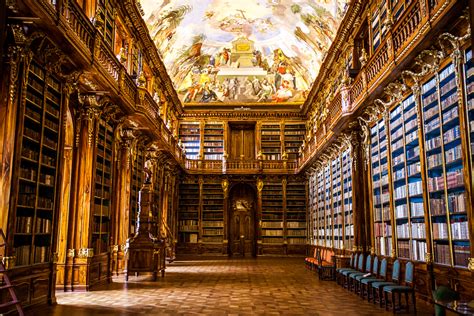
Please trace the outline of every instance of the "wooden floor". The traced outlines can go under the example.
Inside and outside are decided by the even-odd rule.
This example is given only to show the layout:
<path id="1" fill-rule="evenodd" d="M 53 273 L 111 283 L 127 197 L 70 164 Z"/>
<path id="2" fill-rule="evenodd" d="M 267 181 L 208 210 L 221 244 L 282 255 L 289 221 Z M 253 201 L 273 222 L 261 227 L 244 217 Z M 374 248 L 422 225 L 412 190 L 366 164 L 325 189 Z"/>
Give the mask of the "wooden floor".
<path id="1" fill-rule="evenodd" d="M 221 315 L 393 315 L 377 306 L 362 300 L 354 294 L 342 288 L 331 281 L 319 281 L 314 273 L 304 268 L 303 258 L 257 257 L 259 258 L 195 257 L 178 260 L 168 266 L 165 278 L 152 282 L 147 276 L 132 277 L 127 285 L 122 277 L 117 277 L 113 283 L 99 290 L 85 293 L 57 293 L 58 305 L 36 312 L 35 315 L 65 315 L 69 316 L 84 315 L 169 315 L 186 314 Z M 418 315 L 433 315 L 432 307 L 422 302 L 418 302 Z"/>

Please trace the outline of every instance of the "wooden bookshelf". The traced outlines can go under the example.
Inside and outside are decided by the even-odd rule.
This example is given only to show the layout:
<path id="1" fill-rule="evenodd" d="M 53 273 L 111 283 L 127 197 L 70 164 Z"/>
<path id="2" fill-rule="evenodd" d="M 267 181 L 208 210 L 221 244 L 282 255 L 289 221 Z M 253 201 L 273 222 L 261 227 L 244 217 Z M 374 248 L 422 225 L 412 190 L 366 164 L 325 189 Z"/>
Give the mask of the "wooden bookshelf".
<path id="1" fill-rule="evenodd" d="M 325 227 L 325 201 L 324 196 L 325 192 L 324 173 L 322 168 L 317 169 L 317 214 L 316 219 L 317 217 L 318 237 L 318 246 L 325 246 L 325 240 L 326 236 Z"/>
<path id="2" fill-rule="evenodd" d="M 471 161 L 470 162 L 472 173 L 470 174 L 474 174 L 474 64 L 473 53 L 471 49 L 467 49 L 465 53 L 464 77 L 465 81 L 464 83 L 465 87 L 466 103 L 465 101 L 466 107 L 465 112 L 467 113 L 468 131 L 468 143 L 470 144 L 470 148 L 468 148 Z"/>
<path id="3" fill-rule="evenodd" d="M 389 173 L 388 160 L 388 147 L 387 132 L 385 126 L 384 120 L 380 120 L 375 126 L 371 128 L 371 164 L 372 186 L 372 207 L 374 222 L 375 252 L 380 255 L 386 256 L 390 256 L 392 252 L 392 229 L 390 205 Z"/>
<path id="4" fill-rule="evenodd" d="M 145 160 L 144 151 L 140 148 L 138 148 L 135 158 L 133 161 L 130 189 L 130 234 L 134 234 L 136 230 L 136 222 L 138 211 L 138 204 L 139 192 L 143 184 L 144 180 L 143 176 L 144 174 L 144 168 Z"/>
<path id="5" fill-rule="evenodd" d="M 281 128 L 280 124 L 276 123 L 270 124 L 262 124 L 261 129 L 261 150 L 265 160 L 280 160 L 281 158 L 282 143 L 281 140 Z"/>
<path id="6" fill-rule="evenodd" d="M 374 1 L 372 9 L 370 13 L 371 18 L 370 21 L 372 40 L 372 51 L 374 52 L 380 45 L 388 30 L 386 25 L 387 13 L 387 0 L 382 0 L 378 1 Z"/>
<path id="7" fill-rule="evenodd" d="M 204 138 L 203 149 L 204 159 L 209 160 L 222 160 L 223 155 L 224 151 L 224 126 L 222 122 L 206 122 L 204 126 Z"/>
<path id="8" fill-rule="evenodd" d="M 309 178 L 308 199 L 309 205 L 308 203 L 309 225 L 309 233 L 310 245 L 314 246 L 318 245 L 318 230 L 319 226 L 318 221 L 318 215 L 317 210 L 318 206 L 317 183 L 317 173 L 313 172 Z"/>
<path id="9" fill-rule="evenodd" d="M 393 195 L 393 202 L 395 224 L 397 252 L 397 257 L 417 261 L 425 261 L 425 253 L 427 252 L 426 235 L 426 227 L 424 213 L 424 208 L 422 178 L 420 156 L 419 132 L 417 122 L 418 118 L 416 108 L 415 97 L 411 94 L 406 98 L 397 106 L 392 109 L 390 113 L 390 133 L 391 155 L 392 166 L 391 167 L 394 197 Z"/>
<path id="10" fill-rule="evenodd" d="M 201 239 L 203 243 L 218 244 L 222 245 L 224 238 L 224 193 L 220 182 L 215 182 L 207 178 L 203 184 L 202 201 Z M 218 248 L 222 250 L 222 247 Z"/>
<path id="11" fill-rule="evenodd" d="M 466 211 L 466 192 L 464 179 L 459 112 L 458 90 L 453 63 L 449 63 L 422 86 L 422 109 L 426 151 L 428 196 L 429 213 L 431 220 L 432 239 L 434 252 L 434 262 L 443 265 L 467 267 L 470 250 L 468 219 Z"/>
<path id="12" fill-rule="evenodd" d="M 199 236 L 200 212 L 200 190 L 197 178 L 192 179 L 187 179 L 181 182 L 179 186 L 179 195 L 178 218 L 178 246 L 189 244 L 197 244 Z"/>
<path id="13" fill-rule="evenodd" d="M 283 245 L 284 231 L 284 218 L 283 195 L 283 187 L 281 181 L 277 180 L 266 182 L 262 190 L 262 207 L 261 230 L 262 244 L 278 245 Z"/>
<path id="14" fill-rule="evenodd" d="M 309 211 L 309 217 L 312 218 L 313 232 L 313 245 L 318 246 L 339 249 L 352 249 L 354 242 L 354 229 L 352 199 L 352 162 L 350 149 L 341 149 L 341 151 L 329 160 L 319 163 L 315 170 L 310 178 L 309 187 L 309 197 L 313 204 Z"/>
<path id="15" fill-rule="evenodd" d="M 306 128 L 306 125 L 303 123 L 285 123 L 284 128 L 284 148 L 288 156 L 288 160 L 293 160 L 298 158 L 299 150 L 304 140 Z"/>
<path id="16" fill-rule="evenodd" d="M 115 37 L 115 11 L 112 5 L 112 0 L 98 0 L 97 5 L 101 8 L 99 16 L 103 23 L 102 31 L 103 35 L 104 42 L 109 45 L 109 47 L 113 48 Z"/>
<path id="17" fill-rule="evenodd" d="M 184 122 L 180 124 L 179 137 L 183 145 L 186 155 L 186 159 L 199 159 L 201 146 L 200 143 L 201 138 L 200 131 L 200 122 Z"/>
<path id="18" fill-rule="evenodd" d="M 113 126 L 102 118 L 100 118 L 98 126 L 97 148 L 96 155 L 95 190 L 93 208 L 92 236 L 91 239 L 92 247 L 96 255 L 108 252 L 111 224 L 111 204 L 112 182 L 112 171 L 113 143 L 114 139 Z"/>
<path id="19" fill-rule="evenodd" d="M 399 19 L 405 11 L 410 4 L 411 2 L 411 0 L 390 0 L 391 9 L 393 21 L 395 22 L 399 20 Z"/>
<path id="20" fill-rule="evenodd" d="M 342 197 L 343 201 L 342 204 L 343 209 L 342 211 L 344 218 L 343 217 L 344 225 L 344 248 L 350 250 L 354 247 L 354 222 L 353 218 L 352 189 L 352 166 L 351 149 L 346 149 L 348 150 L 343 151 L 341 159 L 342 161 Z"/>
<path id="21" fill-rule="evenodd" d="M 285 237 L 289 248 L 294 245 L 307 245 L 307 234 L 306 211 L 306 183 L 303 181 L 293 181 L 289 180 L 286 186 L 286 203 L 285 226 Z"/>
<path id="22" fill-rule="evenodd" d="M 20 120 L 23 126 L 20 139 L 19 149 L 17 153 L 19 163 L 17 182 L 17 200 L 13 207 L 15 222 L 12 234 L 14 251 L 16 258 L 16 266 L 25 266 L 42 263 L 47 263 L 51 261 L 54 220 L 57 207 L 55 206 L 58 174 L 60 121 L 61 115 L 61 82 L 47 73 L 34 59 L 30 65 L 28 73 L 28 82 L 26 86 L 26 96 L 22 113 Z"/>

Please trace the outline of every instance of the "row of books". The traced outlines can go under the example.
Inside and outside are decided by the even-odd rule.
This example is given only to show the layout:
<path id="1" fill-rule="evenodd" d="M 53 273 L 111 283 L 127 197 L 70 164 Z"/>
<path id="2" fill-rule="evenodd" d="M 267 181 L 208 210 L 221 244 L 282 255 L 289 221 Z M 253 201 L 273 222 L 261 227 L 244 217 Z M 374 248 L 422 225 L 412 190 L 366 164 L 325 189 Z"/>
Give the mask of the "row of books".
<path id="1" fill-rule="evenodd" d="M 455 170 L 447 173 L 446 175 L 447 189 L 449 189 L 459 187 L 463 185 L 464 184 L 464 180 L 462 172 L 462 170 Z M 445 189 L 444 178 L 443 176 L 439 176 L 437 177 L 429 177 L 428 180 L 428 189 L 430 192 L 437 191 Z"/>
<path id="2" fill-rule="evenodd" d="M 34 217 L 18 216 L 16 220 L 16 233 L 24 233 L 28 234 L 32 233 L 33 229 L 33 223 L 34 227 L 35 233 L 51 233 L 51 225 L 52 221 L 49 219 L 37 217 L 34 221 Z"/>
<path id="3" fill-rule="evenodd" d="M 224 234 L 224 230 L 220 228 L 206 228 L 204 229 L 203 230 L 203 235 L 222 235 Z"/>
<path id="4" fill-rule="evenodd" d="M 178 226 L 180 232 L 187 231 L 199 230 L 199 221 L 195 220 L 179 220 Z"/>
<path id="5" fill-rule="evenodd" d="M 410 234 L 411 234 L 411 238 L 420 238 L 418 239 L 426 238 L 426 227 L 425 223 L 405 223 L 403 224 L 397 224 L 396 229 L 397 227 L 397 237 L 400 238 L 410 238 Z"/>
<path id="6" fill-rule="evenodd" d="M 287 238 L 287 243 L 291 245 L 302 245 L 306 244 L 306 239 L 304 238 L 289 238 L 291 237 Z"/>
<path id="7" fill-rule="evenodd" d="M 375 207 L 374 210 L 374 220 L 377 221 L 389 221 L 391 217 L 389 204 L 388 206 L 388 203 L 387 205 L 382 208 L 383 207 Z"/>
<path id="8" fill-rule="evenodd" d="M 203 227 L 222 227 L 224 226 L 224 222 L 222 221 L 203 221 L 202 224 Z"/>
<path id="9" fill-rule="evenodd" d="M 198 235 L 197 233 L 185 234 L 181 233 L 180 235 L 179 233 L 179 242 L 184 243 L 197 243 L 198 241 Z"/>
<path id="10" fill-rule="evenodd" d="M 223 237 L 221 236 L 203 236 L 202 238 L 202 242 L 207 243 L 222 243 L 223 241 Z"/>
<path id="11" fill-rule="evenodd" d="M 19 266 L 26 265 L 30 264 L 30 256 L 33 251 L 33 263 L 41 263 L 49 261 L 49 257 L 50 247 L 42 246 L 37 246 L 23 245 L 25 246 L 16 247 L 15 249 L 16 265 Z"/>

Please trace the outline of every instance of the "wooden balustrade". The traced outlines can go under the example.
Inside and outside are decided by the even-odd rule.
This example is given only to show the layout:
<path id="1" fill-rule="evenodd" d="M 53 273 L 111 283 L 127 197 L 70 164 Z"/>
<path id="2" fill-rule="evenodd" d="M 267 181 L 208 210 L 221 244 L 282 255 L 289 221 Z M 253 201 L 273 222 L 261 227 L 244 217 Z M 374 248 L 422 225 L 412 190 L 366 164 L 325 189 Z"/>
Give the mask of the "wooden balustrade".
<path id="1" fill-rule="evenodd" d="M 395 25 L 393 32 L 393 43 L 394 51 L 396 56 L 400 55 L 401 51 L 404 49 L 406 41 L 411 38 L 412 35 L 416 33 L 416 31 L 420 25 L 422 19 L 421 14 L 419 3 L 417 0 L 410 8 L 409 12 L 405 13 L 404 19 Z"/>
<path id="2" fill-rule="evenodd" d="M 124 79 L 121 93 L 124 95 L 127 100 L 133 104 L 135 103 L 136 99 L 137 87 L 135 83 L 131 77 L 125 71 L 125 69 L 123 69 L 124 73 Z M 119 65 L 118 60 L 115 59 L 119 66 L 119 67 L 123 67 L 124 66 L 120 64 Z"/>
<path id="3" fill-rule="evenodd" d="M 361 70 L 355 80 L 351 88 L 350 93 L 350 98 L 353 104 L 353 105 L 357 104 L 358 99 L 362 96 L 365 89 L 365 85 L 363 77 L 363 73 L 361 73 L 365 70 Z"/>
<path id="4" fill-rule="evenodd" d="M 82 9 L 78 7 L 76 1 L 68 1 L 68 9 L 62 13 L 66 15 L 65 17 L 69 22 L 70 26 L 74 32 L 78 37 L 82 43 L 92 51 L 94 34 L 96 33 L 94 27 L 82 10 Z"/>
<path id="5" fill-rule="evenodd" d="M 157 120 L 160 118 L 159 113 L 159 106 L 153 99 L 151 95 L 148 91 L 146 91 L 142 106 L 143 106 L 143 110 L 150 116 L 150 118 Z"/>
<path id="6" fill-rule="evenodd" d="M 99 51 L 97 60 L 99 63 L 103 68 L 110 76 L 114 82 L 118 83 L 120 68 L 123 67 L 118 61 L 117 59 L 112 53 L 105 43 L 101 42 L 101 44 L 99 47 Z"/>
<path id="7" fill-rule="evenodd" d="M 379 77 L 378 75 L 382 72 L 382 70 L 389 66 L 388 59 L 389 61 L 389 54 L 388 50 L 389 48 L 387 44 L 387 37 L 379 47 L 366 66 L 365 71 L 366 73 L 368 86 L 370 87 L 370 83 L 371 83 Z"/>
<path id="8" fill-rule="evenodd" d="M 340 92 L 338 92 L 333 99 L 328 108 L 328 117 L 331 127 L 339 119 L 342 113 L 342 96 Z"/>
<path id="9" fill-rule="evenodd" d="M 192 171 L 202 171 L 218 173 L 228 173 L 226 174 L 245 172 L 245 173 L 252 172 L 263 172 L 288 173 L 294 173 L 299 164 L 296 160 L 287 161 L 277 160 L 230 160 L 226 161 L 222 160 L 200 160 L 186 159 L 184 165 L 187 170 Z"/>

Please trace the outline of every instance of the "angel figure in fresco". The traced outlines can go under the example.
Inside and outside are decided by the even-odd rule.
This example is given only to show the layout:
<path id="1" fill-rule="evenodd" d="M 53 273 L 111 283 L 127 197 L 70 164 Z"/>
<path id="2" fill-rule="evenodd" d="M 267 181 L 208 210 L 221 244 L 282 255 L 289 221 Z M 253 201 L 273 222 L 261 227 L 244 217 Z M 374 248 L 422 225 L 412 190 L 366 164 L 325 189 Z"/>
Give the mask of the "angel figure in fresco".
<path id="1" fill-rule="evenodd" d="M 276 102 L 284 102 L 289 100 L 293 95 L 293 94 L 290 87 L 290 82 L 287 80 L 283 80 L 281 84 L 281 85 L 277 91 L 272 97 L 273 101 Z"/>

